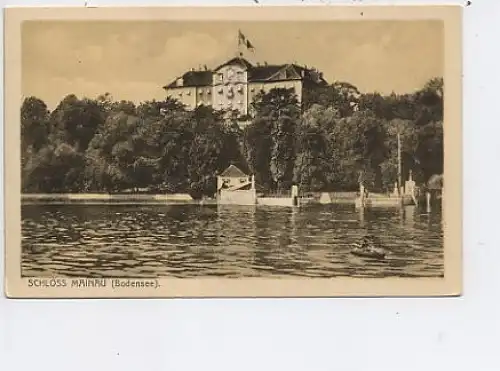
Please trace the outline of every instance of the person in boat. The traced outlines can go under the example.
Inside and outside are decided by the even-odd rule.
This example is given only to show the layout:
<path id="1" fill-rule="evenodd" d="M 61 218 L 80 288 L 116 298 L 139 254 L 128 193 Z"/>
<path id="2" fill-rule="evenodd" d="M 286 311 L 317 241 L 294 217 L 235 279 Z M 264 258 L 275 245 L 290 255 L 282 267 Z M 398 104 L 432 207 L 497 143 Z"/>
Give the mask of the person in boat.
<path id="1" fill-rule="evenodd" d="M 376 241 L 374 236 L 372 235 L 365 235 L 362 239 L 361 246 L 359 247 L 369 253 L 376 254 L 382 254 L 385 252 L 383 248 L 380 247 Z"/>
<path id="2" fill-rule="evenodd" d="M 374 237 L 371 235 L 364 235 L 362 239 L 363 245 L 367 245 L 365 246 L 372 245 L 374 242 Z"/>

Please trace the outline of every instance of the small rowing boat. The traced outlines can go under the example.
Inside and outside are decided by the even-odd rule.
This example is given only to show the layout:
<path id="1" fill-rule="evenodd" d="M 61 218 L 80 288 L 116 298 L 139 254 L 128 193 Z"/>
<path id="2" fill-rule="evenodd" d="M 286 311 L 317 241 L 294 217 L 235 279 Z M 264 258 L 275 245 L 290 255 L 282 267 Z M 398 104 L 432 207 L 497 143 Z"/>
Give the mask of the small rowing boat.
<path id="1" fill-rule="evenodd" d="M 361 257 L 367 258 L 378 259 L 385 259 L 386 255 L 386 251 L 375 243 L 373 236 L 365 236 L 360 242 L 354 243 L 351 252 L 351 254 Z"/>

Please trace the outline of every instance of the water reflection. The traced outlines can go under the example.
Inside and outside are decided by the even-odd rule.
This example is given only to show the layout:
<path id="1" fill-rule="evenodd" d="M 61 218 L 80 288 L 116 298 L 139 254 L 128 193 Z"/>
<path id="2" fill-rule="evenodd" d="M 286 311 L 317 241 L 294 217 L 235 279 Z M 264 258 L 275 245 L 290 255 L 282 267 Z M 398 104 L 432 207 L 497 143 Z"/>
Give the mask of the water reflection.
<path id="1" fill-rule="evenodd" d="M 428 214 L 420 208 L 356 210 L 350 206 L 308 206 L 301 208 L 284 208 L 177 205 L 167 206 L 133 205 L 24 205 L 22 209 L 22 227 L 23 239 L 22 272 L 24 276 L 57 275 L 94 277 L 155 277 L 168 276 L 185 277 L 208 276 L 240 277 L 263 276 L 296 276 L 319 277 L 351 276 L 370 277 L 403 276 L 443 276 L 442 226 L 440 213 Z M 350 253 L 351 245 L 367 232 L 374 234 L 389 251 L 387 259 L 380 261 L 356 257 Z"/>

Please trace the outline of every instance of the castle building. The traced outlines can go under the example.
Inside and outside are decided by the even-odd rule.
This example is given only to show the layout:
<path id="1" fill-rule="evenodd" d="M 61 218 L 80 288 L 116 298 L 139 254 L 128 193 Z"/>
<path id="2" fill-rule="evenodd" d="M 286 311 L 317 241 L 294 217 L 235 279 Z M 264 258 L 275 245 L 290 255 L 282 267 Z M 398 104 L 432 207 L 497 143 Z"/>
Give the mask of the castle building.
<path id="1" fill-rule="evenodd" d="M 293 89 L 300 104 L 305 90 L 320 86 L 328 85 L 320 71 L 295 64 L 288 64 L 272 65 L 267 63 L 254 65 L 247 60 L 240 56 L 231 59 L 212 70 L 190 70 L 167 85 L 163 87 L 169 97 L 176 99 L 182 103 L 190 110 L 200 105 L 208 105 L 217 110 L 237 110 L 242 115 L 248 115 L 251 104 L 256 96 L 261 92 L 267 93 L 274 88 L 282 88 Z"/>

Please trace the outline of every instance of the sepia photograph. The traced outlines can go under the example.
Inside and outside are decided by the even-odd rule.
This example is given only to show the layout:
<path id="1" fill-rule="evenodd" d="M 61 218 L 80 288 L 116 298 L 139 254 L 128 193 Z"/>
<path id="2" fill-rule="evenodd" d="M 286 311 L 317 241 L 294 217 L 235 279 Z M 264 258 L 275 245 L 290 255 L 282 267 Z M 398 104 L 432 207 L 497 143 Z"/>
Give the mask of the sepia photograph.
<path id="1" fill-rule="evenodd" d="M 6 11 L 6 118 L 5 122 L 6 200 L 6 290 L 9 297 L 273 296 L 459 295 L 461 287 L 461 13 L 458 7 L 329 7 L 147 9 L 10 9 Z"/>

